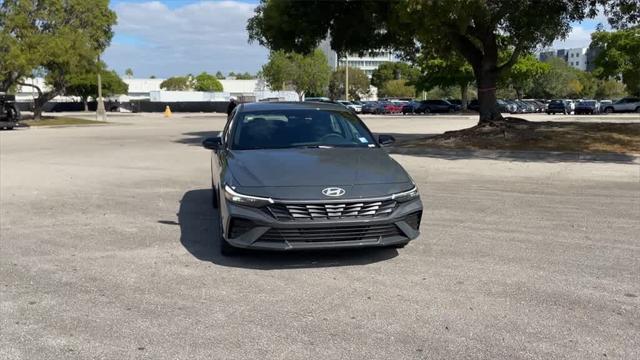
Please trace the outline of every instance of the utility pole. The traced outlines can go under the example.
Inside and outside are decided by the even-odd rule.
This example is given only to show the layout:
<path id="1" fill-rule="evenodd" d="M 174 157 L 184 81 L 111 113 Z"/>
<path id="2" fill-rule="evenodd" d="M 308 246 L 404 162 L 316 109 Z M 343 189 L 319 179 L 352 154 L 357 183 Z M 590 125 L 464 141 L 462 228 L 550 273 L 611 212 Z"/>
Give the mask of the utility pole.
<path id="1" fill-rule="evenodd" d="M 349 86 L 349 82 L 348 75 L 349 77 L 348 66 L 348 52 L 345 57 L 345 101 L 348 101 L 349 99 L 349 95 L 348 90 Z"/>
<path id="2" fill-rule="evenodd" d="M 100 65 L 100 57 L 98 56 L 97 68 L 98 70 L 97 78 L 98 92 L 97 106 L 96 113 L 96 117 L 97 121 L 106 121 L 106 111 L 104 105 L 102 94 L 101 72 Z"/>

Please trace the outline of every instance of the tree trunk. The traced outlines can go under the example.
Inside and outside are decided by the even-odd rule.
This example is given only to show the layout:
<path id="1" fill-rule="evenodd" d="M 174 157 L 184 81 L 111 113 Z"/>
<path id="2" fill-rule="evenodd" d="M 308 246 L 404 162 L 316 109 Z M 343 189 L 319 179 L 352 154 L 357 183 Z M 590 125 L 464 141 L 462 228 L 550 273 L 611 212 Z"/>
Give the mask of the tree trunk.
<path id="1" fill-rule="evenodd" d="M 87 112 L 89 111 L 88 102 L 88 98 L 84 97 L 82 99 L 84 107 L 84 111 Z"/>
<path id="2" fill-rule="evenodd" d="M 460 86 L 461 90 L 461 100 L 462 110 L 465 111 L 467 110 L 468 102 L 468 84 L 463 84 Z"/>
<path id="3" fill-rule="evenodd" d="M 304 101 L 305 93 L 305 91 L 300 91 L 302 92 L 298 92 L 299 100 L 300 102 Z"/>
<path id="4" fill-rule="evenodd" d="M 479 119 L 479 124 L 484 124 L 504 120 L 498 108 L 497 103 L 496 91 L 498 74 L 495 70 L 495 63 L 488 70 L 485 63 L 484 69 L 476 73 L 476 77 L 478 85 Z"/>
<path id="5" fill-rule="evenodd" d="M 518 100 L 521 100 L 522 98 L 522 93 L 521 89 L 516 87 L 515 90 L 516 92 L 516 96 Z"/>

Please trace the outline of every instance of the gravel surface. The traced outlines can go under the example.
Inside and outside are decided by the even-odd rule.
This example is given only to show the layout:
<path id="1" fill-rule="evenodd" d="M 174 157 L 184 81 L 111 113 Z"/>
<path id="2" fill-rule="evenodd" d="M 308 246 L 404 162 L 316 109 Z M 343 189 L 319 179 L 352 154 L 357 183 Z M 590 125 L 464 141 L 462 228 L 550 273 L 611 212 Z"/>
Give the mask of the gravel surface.
<path id="1" fill-rule="evenodd" d="M 25 129 L 0 132 L 0 359 L 561 359 L 640 359 L 640 166 L 636 163 L 591 161 L 560 161 L 556 158 L 478 157 L 472 155 L 392 155 L 406 168 L 419 186 L 425 207 L 421 237 L 399 251 L 389 249 L 310 253 L 251 253 L 235 258 L 223 258 L 215 249 L 215 212 L 209 205 L 209 152 L 198 146 L 202 138 L 221 129 L 225 118 L 219 115 L 180 114 L 166 120 L 159 115 L 119 115 L 103 126 Z M 477 119 L 471 116 L 365 117 L 373 131 L 400 134 L 434 134 L 473 125 Z M 619 121 L 634 121 L 633 116 L 621 116 Z"/>

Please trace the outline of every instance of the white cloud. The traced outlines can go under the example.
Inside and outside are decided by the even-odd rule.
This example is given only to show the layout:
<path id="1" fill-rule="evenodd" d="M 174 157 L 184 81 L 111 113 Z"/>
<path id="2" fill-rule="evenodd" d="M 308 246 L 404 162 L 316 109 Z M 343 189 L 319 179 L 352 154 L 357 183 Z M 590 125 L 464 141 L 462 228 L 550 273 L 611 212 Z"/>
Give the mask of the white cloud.
<path id="1" fill-rule="evenodd" d="M 589 30 L 582 26 L 578 25 L 573 27 L 571 31 L 568 35 L 566 39 L 561 39 L 554 41 L 552 47 L 556 49 L 567 48 L 571 48 L 588 47 L 591 41 L 591 36 L 592 30 Z"/>
<path id="2" fill-rule="evenodd" d="M 267 59 L 268 51 L 256 44 L 247 44 L 246 21 L 252 16 L 255 5 L 233 1 L 214 2 L 203 1 L 171 8 L 158 1 L 152 1 L 141 3 L 118 3 L 114 8 L 118 16 L 118 24 L 114 29 L 116 35 L 112 43 L 103 56 L 108 65 L 120 72 L 129 67 L 133 69 L 136 76 L 165 76 L 221 70 L 225 73 L 231 71 L 243 71 L 256 72 Z"/>

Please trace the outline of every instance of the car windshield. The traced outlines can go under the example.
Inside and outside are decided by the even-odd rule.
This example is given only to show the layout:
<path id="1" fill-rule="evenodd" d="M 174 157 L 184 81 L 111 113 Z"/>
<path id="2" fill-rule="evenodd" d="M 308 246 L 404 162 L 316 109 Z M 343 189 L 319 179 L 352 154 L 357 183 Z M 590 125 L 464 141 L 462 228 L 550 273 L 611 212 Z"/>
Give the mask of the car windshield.
<path id="1" fill-rule="evenodd" d="M 581 106 L 593 106 L 597 103 L 594 101 L 583 101 L 578 104 Z"/>
<path id="2" fill-rule="evenodd" d="M 335 147 L 375 147 L 376 145 L 370 132 L 358 118 L 350 113 L 339 111 L 312 109 L 293 109 L 289 110 L 271 110 L 240 113 L 234 120 L 234 127 L 232 134 L 231 148 L 237 150 L 262 149 L 300 148 Z"/>

